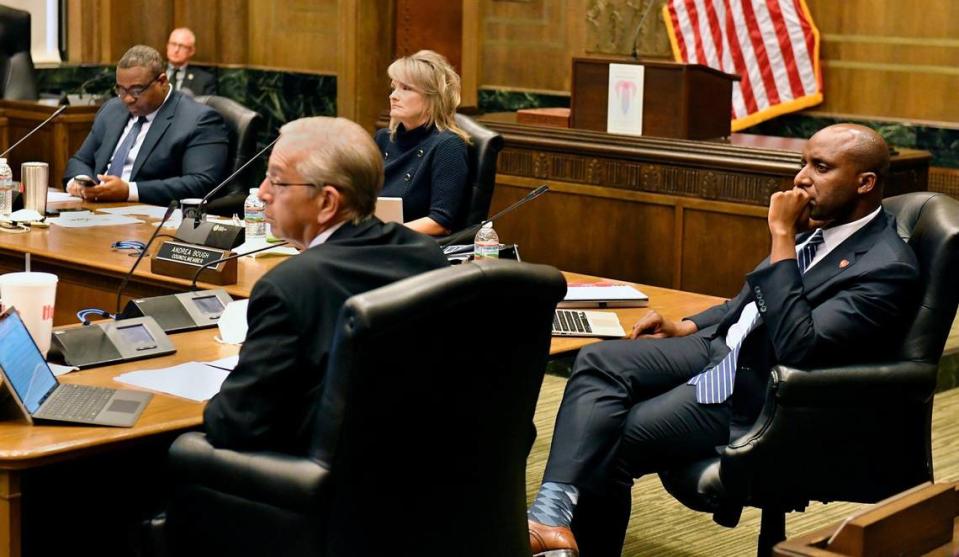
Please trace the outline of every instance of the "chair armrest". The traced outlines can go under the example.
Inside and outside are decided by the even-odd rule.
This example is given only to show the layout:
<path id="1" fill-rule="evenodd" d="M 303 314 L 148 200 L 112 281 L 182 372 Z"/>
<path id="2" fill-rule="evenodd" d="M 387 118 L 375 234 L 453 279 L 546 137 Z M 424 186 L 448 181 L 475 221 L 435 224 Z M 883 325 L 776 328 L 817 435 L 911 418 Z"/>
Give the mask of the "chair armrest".
<path id="1" fill-rule="evenodd" d="M 771 370 L 771 386 L 779 405 L 788 406 L 830 407 L 840 405 L 844 407 L 871 406 L 891 401 L 901 404 L 906 401 L 926 402 L 933 396 L 936 383 L 937 368 L 933 364 L 906 361 L 890 363 L 847 366 L 812 370 L 802 370 L 780 365 Z"/>
<path id="2" fill-rule="evenodd" d="M 197 484 L 205 488 L 253 501 L 299 512 L 307 512 L 316 508 L 328 481 L 329 471 L 306 457 L 271 452 L 245 453 L 213 447 L 201 432 L 189 432 L 178 437 L 169 449 L 169 462 L 177 484 Z"/>

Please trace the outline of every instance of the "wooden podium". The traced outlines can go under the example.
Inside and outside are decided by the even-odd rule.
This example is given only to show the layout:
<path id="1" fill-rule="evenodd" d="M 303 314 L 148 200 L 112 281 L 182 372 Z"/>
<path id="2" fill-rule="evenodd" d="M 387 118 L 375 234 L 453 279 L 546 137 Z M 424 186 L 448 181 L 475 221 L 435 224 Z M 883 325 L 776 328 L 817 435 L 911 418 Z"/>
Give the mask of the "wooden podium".
<path id="1" fill-rule="evenodd" d="M 643 135 L 679 139 L 710 139 L 730 136 L 731 131 L 732 83 L 740 78 L 699 64 L 686 64 L 661 61 L 637 61 L 631 58 L 574 58 L 572 68 L 571 113 L 570 127 L 605 132 L 607 128 L 609 63 L 640 65 L 645 67 L 643 102 Z"/>

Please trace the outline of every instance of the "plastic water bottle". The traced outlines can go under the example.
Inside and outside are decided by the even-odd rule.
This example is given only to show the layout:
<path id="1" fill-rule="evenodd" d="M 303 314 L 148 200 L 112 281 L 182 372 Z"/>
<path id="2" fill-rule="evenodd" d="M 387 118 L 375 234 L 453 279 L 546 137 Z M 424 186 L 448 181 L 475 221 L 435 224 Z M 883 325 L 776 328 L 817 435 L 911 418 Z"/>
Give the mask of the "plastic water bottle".
<path id="1" fill-rule="evenodd" d="M 258 188 L 250 188 L 249 194 L 244 203 L 244 216 L 246 240 L 259 239 L 265 238 L 265 226 L 264 213 L 265 205 L 258 197 Z"/>
<path id="2" fill-rule="evenodd" d="M 13 191 L 14 185 L 12 179 L 12 171 L 5 158 L 0 158 L 0 216 L 8 216 L 12 213 L 13 201 Z"/>
<path id="3" fill-rule="evenodd" d="M 492 226 L 492 222 L 486 222 L 477 233 L 474 240 L 474 259 L 499 258 L 499 239 L 498 235 Z"/>

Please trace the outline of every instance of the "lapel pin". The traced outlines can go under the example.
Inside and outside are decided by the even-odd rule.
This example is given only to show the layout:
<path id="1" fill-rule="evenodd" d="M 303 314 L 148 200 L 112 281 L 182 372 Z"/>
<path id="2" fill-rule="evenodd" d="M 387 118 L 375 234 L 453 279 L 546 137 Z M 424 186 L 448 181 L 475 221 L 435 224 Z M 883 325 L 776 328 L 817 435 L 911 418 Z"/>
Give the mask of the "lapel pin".
<path id="1" fill-rule="evenodd" d="M 850 262 L 846 259 L 842 259 L 839 263 L 839 268 L 842 269 L 843 269 L 849 266 Z"/>

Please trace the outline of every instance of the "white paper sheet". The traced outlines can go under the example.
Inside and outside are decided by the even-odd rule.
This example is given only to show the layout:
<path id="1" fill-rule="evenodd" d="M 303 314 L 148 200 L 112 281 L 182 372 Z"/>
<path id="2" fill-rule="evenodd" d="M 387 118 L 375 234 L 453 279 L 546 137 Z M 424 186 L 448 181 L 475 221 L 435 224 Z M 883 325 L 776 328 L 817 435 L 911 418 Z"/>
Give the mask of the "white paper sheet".
<path id="1" fill-rule="evenodd" d="M 144 221 L 123 215 L 103 214 L 94 214 L 89 211 L 70 211 L 72 212 L 62 213 L 60 217 L 46 219 L 48 223 L 67 228 L 78 228 L 100 226 L 109 226 L 135 224 L 141 223 Z"/>
<path id="2" fill-rule="evenodd" d="M 234 355 L 223 358 L 205 363 L 210 366 L 232 371 L 234 369 L 238 362 L 239 355 Z"/>
<path id="3" fill-rule="evenodd" d="M 55 190 L 48 190 L 47 201 L 48 203 L 52 203 L 70 201 L 77 200 L 75 201 L 80 201 L 80 198 L 74 197 L 68 193 Z"/>
<path id="4" fill-rule="evenodd" d="M 294 247 L 289 245 L 285 245 L 251 255 L 249 257 L 256 258 L 262 256 L 287 256 L 296 255 L 300 252 Z M 233 249 L 235 253 L 246 254 L 254 250 L 264 248 L 270 245 L 276 245 L 266 241 L 265 238 L 260 239 L 250 240 Z"/>
<path id="5" fill-rule="evenodd" d="M 166 212 L 167 208 L 163 206 L 143 205 L 132 205 L 134 206 L 116 207 L 98 209 L 99 212 L 117 215 L 135 215 L 148 217 L 157 219 L 161 219 Z M 171 219 L 181 219 L 182 212 L 178 208 L 171 214 Z"/>
<path id="6" fill-rule="evenodd" d="M 116 381 L 132 386 L 160 392 L 200 402 L 208 400 L 218 392 L 222 383 L 230 372 L 198 362 L 189 362 L 168 368 L 129 372 L 115 377 Z"/>
<path id="7" fill-rule="evenodd" d="M 247 333 L 248 326 L 246 317 L 249 299 L 243 299 L 241 300 L 234 300 L 227 305 L 217 323 L 219 334 L 217 340 L 224 344 L 241 344 L 245 341 L 245 337 Z"/>
<path id="8" fill-rule="evenodd" d="M 79 369 L 78 367 L 72 366 L 61 365 L 53 363 L 48 363 L 49 367 L 54 375 L 58 377 L 70 372 L 75 371 Z"/>
<path id="9" fill-rule="evenodd" d="M 596 300 L 612 301 L 635 300 L 643 300 L 648 298 L 645 294 L 629 285 L 609 285 L 607 286 L 569 286 L 564 301 L 571 301 Z"/>
<path id="10" fill-rule="evenodd" d="M 643 123 L 644 91 L 644 66 L 633 64 L 619 64 L 611 63 L 609 67 L 608 96 L 607 133 L 614 133 L 636 135 L 642 135 Z"/>

